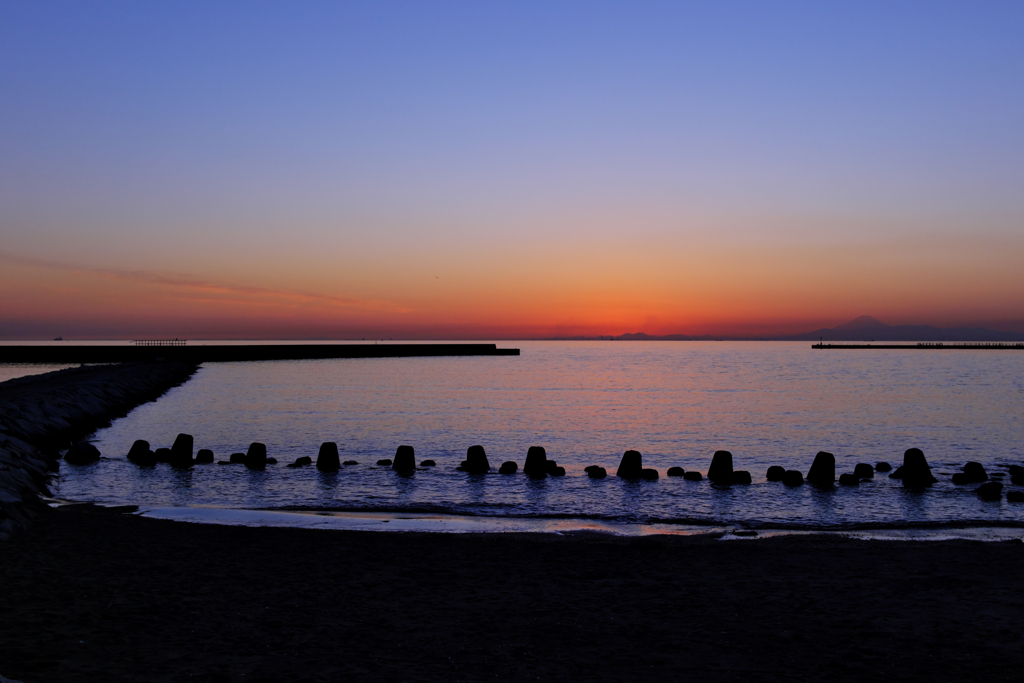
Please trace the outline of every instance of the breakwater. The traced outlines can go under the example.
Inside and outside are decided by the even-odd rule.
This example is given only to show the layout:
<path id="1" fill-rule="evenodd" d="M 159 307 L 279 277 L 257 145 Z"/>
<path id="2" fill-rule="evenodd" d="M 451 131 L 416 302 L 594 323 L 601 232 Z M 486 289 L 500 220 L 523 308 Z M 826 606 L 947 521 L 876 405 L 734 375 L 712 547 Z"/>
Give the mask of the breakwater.
<path id="1" fill-rule="evenodd" d="M 157 399 L 169 389 L 188 380 L 198 367 L 195 363 L 181 362 L 127 363 L 107 366 L 74 368 L 0 382 L 0 542 L 24 529 L 45 506 L 39 496 L 49 496 L 48 479 L 60 467 L 59 454 L 77 440 L 121 417 L 140 404 Z"/>
<path id="2" fill-rule="evenodd" d="M 0 347 L 0 363 L 108 363 L 174 361 L 191 363 L 289 360 L 309 360 L 355 358 L 437 357 L 444 356 L 519 356 L 520 350 L 516 348 L 499 348 L 494 344 L 459 343 L 455 344 L 402 344 L 384 343 L 380 344 L 334 344 L 182 345 L 74 345 L 6 346 Z"/>
<path id="3" fill-rule="evenodd" d="M 812 345 L 812 349 L 838 350 L 843 349 L 878 349 L 901 350 L 1024 350 L 1024 343 L 989 343 L 965 342 L 961 343 L 951 342 L 927 342 L 926 343 L 904 344 L 869 343 L 851 343 L 847 344 L 839 343 L 821 343 Z"/>

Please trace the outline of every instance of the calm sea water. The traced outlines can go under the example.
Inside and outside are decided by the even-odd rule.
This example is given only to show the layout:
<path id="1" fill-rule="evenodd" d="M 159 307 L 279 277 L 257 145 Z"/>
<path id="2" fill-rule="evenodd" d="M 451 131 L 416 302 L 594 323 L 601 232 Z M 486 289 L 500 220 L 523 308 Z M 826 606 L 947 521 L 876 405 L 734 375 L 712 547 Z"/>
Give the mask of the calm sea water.
<path id="1" fill-rule="evenodd" d="M 948 477 L 967 460 L 981 461 L 992 475 L 1024 460 L 1020 419 L 1024 402 L 1024 353 L 965 351 L 815 351 L 806 343 L 738 342 L 518 342 L 520 357 L 373 359 L 206 364 L 192 380 L 94 435 L 106 459 L 85 468 L 63 466 L 55 493 L 62 498 L 137 505 L 440 512 L 499 517 L 579 517 L 631 523 L 736 524 L 758 528 L 844 528 L 939 524 L 1024 524 L 1024 504 L 981 501 L 970 487 L 953 487 Z M 838 472 L 851 471 L 857 462 L 899 461 L 908 447 L 922 448 L 941 482 L 924 492 L 909 492 L 883 474 L 860 486 L 822 491 L 809 486 L 790 489 L 763 479 L 770 464 L 806 472 L 819 449 L 836 454 Z M 239 466 L 200 465 L 182 473 L 164 465 L 142 470 L 123 458 L 135 438 L 168 447 L 178 432 L 193 434 L 197 448 L 212 448 L 220 461 L 259 440 L 280 463 L 256 473 Z M 531 480 L 521 474 L 472 476 L 454 471 L 471 444 L 483 444 L 493 467 L 508 459 L 523 463 L 528 446 L 540 445 L 567 470 L 567 477 Z M 670 465 L 706 473 L 714 450 L 731 450 L 736 468 L 751 471 L 753 485 L 721 487 L 664 476 Z M 613 470 L 627 448 L 642 451 L 645 465 L 661 471 L 658 481 L 590 480 L 582 468 L 595 463 Z M 360 462 L 335 474 L 284 467 L 299 456 L 315 456 L 322 441 L 337 441 L 343 458 Z M 438 465 L 404 477 L 372 463 L 393 455 L 399 443 L 414 446 L 418 460 L 433 459 Z"/>

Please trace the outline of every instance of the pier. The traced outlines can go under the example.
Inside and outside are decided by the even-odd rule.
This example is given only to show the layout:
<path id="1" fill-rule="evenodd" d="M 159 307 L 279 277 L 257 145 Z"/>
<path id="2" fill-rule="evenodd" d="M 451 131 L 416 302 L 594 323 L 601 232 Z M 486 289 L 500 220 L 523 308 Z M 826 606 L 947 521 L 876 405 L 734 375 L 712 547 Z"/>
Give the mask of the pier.
<path id="1" fill-rule="evenodd" d="M 812 345 L 812 349 L 898 349 L 921 350 L 1024 350 L 1024 343 L 997 343 L 975 342 L 924 342 L 913 344 L 876 343 L 821 343 Z"/>
<path id="2" fill-rule="evenodd" d="M 0 346 L 0 363 L 100 363 L 178 361 L 195 363 L 288 360 L 461 356 L 519 356 L 521 351 L 516 348 L 497 348 L 495 344 L 463 343 L 438 344 L 434 343 L 330 344 L 273 344 L 189 345 L 183 340 L 155 340 L 151 342 L 137 340 L 131 345 L 88 346 L 84 345 Z"/>

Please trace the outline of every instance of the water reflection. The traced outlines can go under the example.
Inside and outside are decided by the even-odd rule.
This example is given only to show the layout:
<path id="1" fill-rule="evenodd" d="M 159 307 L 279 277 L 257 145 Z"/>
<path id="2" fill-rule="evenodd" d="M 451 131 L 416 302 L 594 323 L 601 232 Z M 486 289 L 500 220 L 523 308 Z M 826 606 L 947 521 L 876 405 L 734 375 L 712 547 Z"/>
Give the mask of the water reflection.
<path id="1" fill-rule="evenodd" d="M 834 519 L 836 506 L 836 488 L 833 486 L 825 486 L 807 485 L 811 492 L 810 495 L 812 506 L 816 518 L 823 519 Z"/>
<path id="2" fill-rule="evenodd" d="M 899 497 L 902 511 L 904 518 L 909 521 L 922 521 L 927 519 L 927 510 L 930 497 L 928 489 L 924 487 L 920 488 L 911 488 L 901 487 L 891 492 Z"/>
<path id="3" fill-rule="evenodd" d="M 171 473 L 170 482 L 172 503 L 175 505 L 187 505 L 191 504 L 192 495 L 190 489 L 192 488 L 193 472 L 191 468 L 187 469 L 175 468 L 168 468 Z"/>
<path id="4" fill-rule="evenodd" d="M 466 514 L 583 514 L 614 519 L 725 519 L 774 523 L 895 523 L 901 520 L 993 519 L 1024 522 L 1024 504 L 981 505 L 973 492 L 953 493 L 948 478 L 925 493 L 906 492 L 880 474 L 874 483 L 823 494 L 806 485 L 793 489 L 760 480 L 769 464 L 801 469 L 809 465 L 806 455 L 824 449 L 849 453 L 837 458 L 837 470 L 848 471 L 858 462 L 890 461 L 910 445 L 920 446 L 933 463 L 963 462 L 962 451 L 951 448 L 969 433 L 972 452 L 992 473 L 997 463 L 1024 461 L 1024 446 L 1010 406 L 1017 405 L 1024 371 L 1024 354 L 842 354 L 811 351 L 807 344 L 646 342 L 637 344 L 527 342 L 521 357 L 343 360 L 205 365 L 193 379 L 96 433 L 96 444 L 104 454 L 124 454 L 136 438 L 169 445 L 180 431 L 193 434 L 196 446 L 227 454 L 252 441 L 265 442 L 273 454 L 312 454 L 325 439 L 343 443 L 343 457 L 362 462 L 330 477 L 311 469 L 248 471 L 242 466 L 198 468 L 190 475 L 177 474 L 164 464 L 145 471 L 128 465 L 118 456 L 85 468 L 62 467 L 58 486 L 61 497 L 121 504 L 179 504 L 242 507 L 316 505 L 349 509 L 441 505 Z M 491 462 L 518 461 L 539 441 L 569 471 L 564 479 L 533 481 L 521 474 L 475 478 L 452 471 L 464 457 L 463 444 L 485 443 Z M 736 464 L 758 475 L 758 484 L 727 489 L 665 477 L 668 465 L 705 471 L 709 454 L 723 447 L 739 455 Z M 396 443 L 408 443 L 437 461 L 438 470 L 404 478 L 370 463 L 393 454 Z M 614 477 L 614 465 L 625 448 L 638 448 L 660 470 L 660 481 L 625 482 Z M 597 462 L 613 469 L 606 480 L 589 480 L 581 467 Z"/>
<path id="5" fill-rule="evenodd" d="M 465 474 L 465 487 L 464 491 L 468 494 L 468 498 L 472 501 L 478 503 L 482 502 L 486 495 L 486 480 L 489 475 L 485 474 Z"/>
<path id="6" fill-rule="evenodd" d="M 329 472 L 317 471 L 317 489 L 323 497 L 332 497 L 338 486 L 339 472 Z"/>
<path id="7" fill-rule="evenodd" d="M 533 512 L 542 511 L 545 507 L 548 494 L 548 477 L 542 478 L 529 477 L 524 475 L 516 478 L 525 481 L 525 497 L 530 507 Z"/>

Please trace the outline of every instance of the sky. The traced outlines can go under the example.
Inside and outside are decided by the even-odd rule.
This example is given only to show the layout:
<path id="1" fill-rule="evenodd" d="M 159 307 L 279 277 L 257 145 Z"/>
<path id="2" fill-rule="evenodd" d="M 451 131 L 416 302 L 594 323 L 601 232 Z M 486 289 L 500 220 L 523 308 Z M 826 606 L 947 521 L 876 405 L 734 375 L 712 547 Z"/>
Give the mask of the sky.
<path id="1" fill-rule="evenodd" d="M 0 338 L 364 338 L 506 339 L 627 333 L 766 335 L 804 332 L 869 314 L 889 324 L 978 325 L 1024 332 L 1024 2 L 599 2 L 184 2 L 63 2 L 7 0 L 0 9 Z"/>

